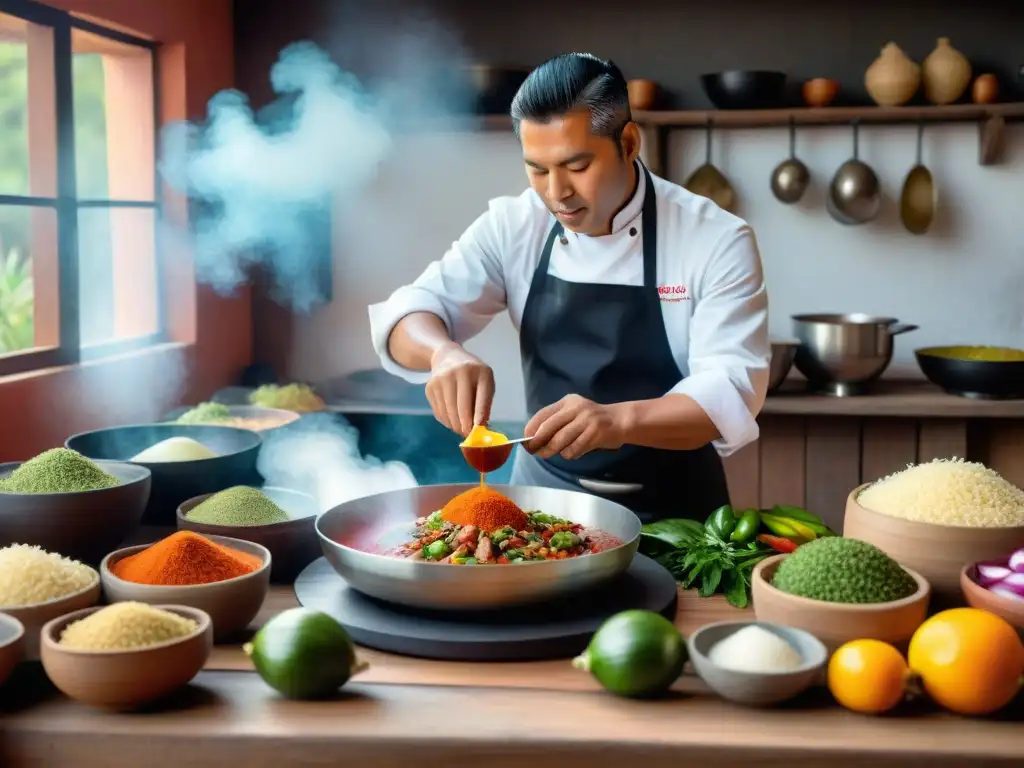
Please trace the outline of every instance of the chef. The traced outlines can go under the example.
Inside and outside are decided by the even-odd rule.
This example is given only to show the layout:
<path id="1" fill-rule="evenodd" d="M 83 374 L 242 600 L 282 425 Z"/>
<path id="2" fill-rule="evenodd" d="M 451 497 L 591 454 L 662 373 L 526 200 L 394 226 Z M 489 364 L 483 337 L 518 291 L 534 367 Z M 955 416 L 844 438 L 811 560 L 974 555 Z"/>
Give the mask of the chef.
<path id="1" fill-rule="evenodd" d="M 495 384 L 492 368 L 462 346 L 505 309 L 519 333 L 528 412 L 526 451 L 516 451 L 512 483 L 587 491 L 625 504 L 646 522 L 667 517 L 702 518 L 729 500 L 721 459 L 758 438 L 756 418 L 765 400 L 770 352 L 767 296 L 755 235 L 744 221 L 650 172 L 639 159 L 642 134 L 631 116 L 625 78 L 614 63 L 574 52 L 547 60 L 527 77 L 512 103 L 511 114 L 531 188 L 518 196 L 498 198 L 413 284 L 397 289 L 385 302 L 369 307 L 373 341 L 385 368 L 411 382 L 423 382 L 436 419 L 462 435 L 489 419 Z"/>

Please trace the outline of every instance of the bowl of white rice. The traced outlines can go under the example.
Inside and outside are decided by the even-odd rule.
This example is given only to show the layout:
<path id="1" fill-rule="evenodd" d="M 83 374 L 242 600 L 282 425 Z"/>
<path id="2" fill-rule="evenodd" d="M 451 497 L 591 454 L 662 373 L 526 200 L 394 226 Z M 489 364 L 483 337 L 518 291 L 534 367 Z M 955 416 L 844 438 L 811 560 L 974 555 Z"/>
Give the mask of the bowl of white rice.
<path id="1" fill-rule="evenodd" d="M 965 564 L 996 559 L 1017 548 L 1024 547 L 1024 492 L 981 463 L 950 459 L 908 466 L 905 470 L 857 488 L 848 497 L 842 535 L 871 543 L 903 565 L 920 573 L 933 587 L 932 607 L 938 609 L 965 605 L 960 584 L 960 573 Z"/>
<path id="2" fill-rule="evenodd" d="M 15 544 L 0 549 L 0 611 L 18 620 L 24 626 L 25 660 L 39 660 L 40 629 L 51 619 L 80 609 L 94 606 L 99 602 L 101 591 L 99 575 L 96 570 L 79 562 L 34 546 Z"/>

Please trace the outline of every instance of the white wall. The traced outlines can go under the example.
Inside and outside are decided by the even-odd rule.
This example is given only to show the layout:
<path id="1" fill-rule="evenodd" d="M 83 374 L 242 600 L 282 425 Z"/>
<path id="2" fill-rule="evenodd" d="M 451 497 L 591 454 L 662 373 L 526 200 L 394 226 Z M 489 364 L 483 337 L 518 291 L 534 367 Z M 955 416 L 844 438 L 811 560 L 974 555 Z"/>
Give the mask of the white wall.
<path id="1" fill-rule="evenodd" d="M 772 334 L 788 338 L 792 313 L 816 311 L 856 311 L 895 316 L 922 329 L 897 338 L 894 362 L 887 376 L 919 377 L 912 349 L 931 344 L 976 343 L 1024 346 L 1024 129 L 1014 125 L 1008 130 L 1006 163 L 987 167 L 978 165 L 977 125 L 926 126 L 924 158 L 938 183 L 940 212 L 932 233 L 914 237 L 900 228 L 897 205 L 903 179 L 915 160 L 915 126 L 863 126 L 860 131 L 860 157 L 879 174 L 886 199 L 879 219 L 861 227 L 845 227 L 834 222 L 824 210 L 823 193 L 833 172 L 853 152 L 850 128 L 805 128 L 797 134 L 797 153 L 812 171 L 813 185 L 799 206 L 786 207 L 773 199 L 768 183 L 773 167 L 788 155 L 788 132 L 784 129 L 716 131 L 713 159 L 737 189 L 743 207 L 739 212 L 757 232 L 769 287 Z M 440 256 L 495 195 L 517 194 L 527 185 L 516 140 L 505 133 L 451 133 L 402 137 L 398 150 L 376 184 L 359 200 L 340 204 L 337 232 L 334 302 L 296 327 L 291 376 L 312 382 L 379 365 L 369 343 L 367 305 L 385 298 L 395 287 L 411 280 L 432 260 Z M 525 414 L 517 337 L 504 314 L 468 346 L 494 367 L 498 383 L 494 418 L 519 419 Z M 674 132 L 668 177 L 678 182 L 705 160 L 703 131 Z"/>

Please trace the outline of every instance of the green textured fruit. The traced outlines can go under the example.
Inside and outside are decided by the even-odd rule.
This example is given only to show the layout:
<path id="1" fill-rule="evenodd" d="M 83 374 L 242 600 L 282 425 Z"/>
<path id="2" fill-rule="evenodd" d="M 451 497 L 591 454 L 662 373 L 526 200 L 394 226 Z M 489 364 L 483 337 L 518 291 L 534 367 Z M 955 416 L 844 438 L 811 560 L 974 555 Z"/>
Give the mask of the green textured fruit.
<path id="1" fill-rule="evenodd" d="M 629 698 L 651 698 L 665 693 L 681 674 L 688 655 L 685 642 L 673 623 L 658 613 L 641 610 L 627 610 L 612 616 L 596 631 L 584 653 L 574 660 L 573 666 L 590 672 L 607 691 Z"/>
<path id="2" fill-rule="evenodd" d="M 251 642 L 244 645 L 244 650 L 251 658 L 258 673 L 265 682 L 286 697 L 297 699 L 317 699 L 332 695 L 354 675 L 368 667 L 357 659 L 351 638 L 341 624 L 325 613 L 300 607 L 287 610 L 275 616 L 261 628 Z"/>
<path id="3" fill-rule="evenodd" d="M 905 598 L 917 592 L 917 583 L 898 563 L 876 547 L 864 541 L 839 537 L 825 537 L 804 544 L 783 559 L 775 573 L 772 585 L 783 592 L 807 598 L 837 603 L 883 603 Z"/>

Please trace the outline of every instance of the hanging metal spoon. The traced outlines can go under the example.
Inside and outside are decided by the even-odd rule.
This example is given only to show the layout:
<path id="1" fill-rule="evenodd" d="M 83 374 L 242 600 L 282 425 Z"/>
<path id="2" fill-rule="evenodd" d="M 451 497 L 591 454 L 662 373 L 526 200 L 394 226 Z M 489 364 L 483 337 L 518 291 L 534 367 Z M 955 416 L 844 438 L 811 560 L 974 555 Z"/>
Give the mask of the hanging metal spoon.
<path id="1" fill-rule="evenodd" d="M 718 169 L 712 164 L 712 122 L 709 118 L 706 127 L 706 158 L 705 163 L 694 171 L 684 183 L 684 188 L 693 193 L 708 198 L 714 202 L 721 208 L 732 213 L 736 202 L 736 194 L 730 183 Z"/>
<path id="2" fill-rule="evenodd" d="M 918 126 L 916 157 L 916 164 L 908 173 L 903 186 L 900 203 L 900 215 L 902 223 L 909 232 L 918 235 L 926 233 L 933 222 L 937 203 L 937 191 L 931 172 L 922 162 L 923 120 Z"/>
<path id="3" fill-rule="evenodd" d="M 795 121 L 791 116 L 789 126 L 790 149 L 789 158 L 780 163 L 774 170 L 771 177 L 771 188 L 774 195 L 779 201 L 785 204 L 794 204 L 802 198 L 810 182 L 810 172 L 806 165 L 795 156 Z"/>
<path id="4" fill-rule="evenodd" d="M 855 225 L 869 222 L 878 215 L 881 203 L 881 187 L 877 176 L 867 164 L 859 160 L 858 121 L 852 123 L 853 131 L 853 157 L 841 165 L 832 179 L 826 198 L 826 206 L 828 211 L 835 220 L 845 225 Z"/>

